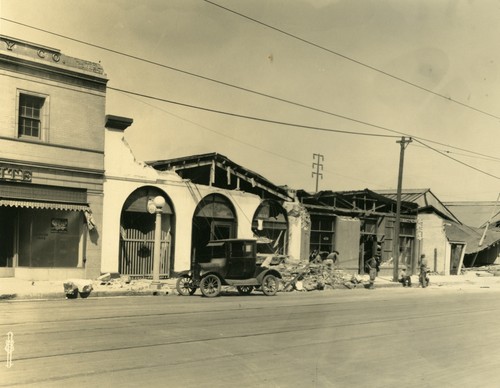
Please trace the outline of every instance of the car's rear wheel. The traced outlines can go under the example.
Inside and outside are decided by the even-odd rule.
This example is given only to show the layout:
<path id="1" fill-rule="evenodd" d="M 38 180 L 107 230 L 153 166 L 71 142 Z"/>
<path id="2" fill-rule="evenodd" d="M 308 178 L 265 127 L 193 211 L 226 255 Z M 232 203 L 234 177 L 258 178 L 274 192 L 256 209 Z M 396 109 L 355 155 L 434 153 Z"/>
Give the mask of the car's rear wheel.
<path id="1" fill-rule="evenodd" d="M 261 287 L 264 294 L 268 296 L 273 296 L 277 293 L 279 285 L 278 280 L 274 275 L 269 274 L 264 276 Z"/>
<path id="2" fill-rule="evenodd" d="M 177 279 L 176 285 L 176 289 L 179 294 L 183 296 L 187 296 L 195 294 L 196 288 L 194 285 L 193 279 L 189 276 L 188 275 L 184 275 Z"/>
<path id="3" fill-rule="evenodd" d="M 237 289 L 240 295 L 249 295 L 253 290 L 253 286 L 237 286 Z"/>
<path id="4" fill-rule="evenodd" d="M 219 295 L 221 288 L 221 282 L 217 275 L 209 274 L 201 279 L 200 284 L 200 290 L 204 296 L 209 297 L 215 297 Z"/>

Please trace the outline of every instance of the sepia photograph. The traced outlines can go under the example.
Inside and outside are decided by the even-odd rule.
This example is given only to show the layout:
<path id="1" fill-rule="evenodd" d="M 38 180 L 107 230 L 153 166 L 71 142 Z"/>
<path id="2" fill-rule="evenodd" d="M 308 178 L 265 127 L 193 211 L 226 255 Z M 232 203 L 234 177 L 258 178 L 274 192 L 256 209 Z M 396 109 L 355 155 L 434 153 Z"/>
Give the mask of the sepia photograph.
<path id="1" fill-rule="evenodd" d="M 208 387 L 277 388 L 500 387 L 500 334 L 495 330 L 500 316 L 500 135 L 500 1 L 491 0 L 0 0 L 0 387 Z"/>

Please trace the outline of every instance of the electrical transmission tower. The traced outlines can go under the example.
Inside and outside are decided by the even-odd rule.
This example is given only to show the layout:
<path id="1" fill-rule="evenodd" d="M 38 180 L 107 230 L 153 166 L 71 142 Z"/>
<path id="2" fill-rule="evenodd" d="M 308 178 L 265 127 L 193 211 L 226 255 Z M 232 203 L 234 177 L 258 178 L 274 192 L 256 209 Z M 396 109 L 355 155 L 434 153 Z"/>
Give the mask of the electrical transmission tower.
<path id="1" fill-rule="evenodd" d="M 319 178 L 323 179 L 323 174 L 319 172 L 323 170 L 323 166 L 322 161 L 324 161 L 324 157 L 323 155 L 314 153 L 312 158 L 318 160 L 312 164 L 312 168 L 316 170 L 312 172 L 312 177 L 316 176 L 316 190 L 314 191 L 318 192 L 318 184 Z"/>

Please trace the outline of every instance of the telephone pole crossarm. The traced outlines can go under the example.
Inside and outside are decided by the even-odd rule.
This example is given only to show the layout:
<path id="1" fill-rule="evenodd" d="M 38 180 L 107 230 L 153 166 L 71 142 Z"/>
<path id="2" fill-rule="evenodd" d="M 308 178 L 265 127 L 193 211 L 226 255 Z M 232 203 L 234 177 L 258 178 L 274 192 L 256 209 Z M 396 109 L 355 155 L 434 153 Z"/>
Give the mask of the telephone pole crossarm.
<path id="1" fill-rule="evenodd" d="M 324 159 L 324 155 L 314 153 L 313 155 L 313 159 L 317 159 L 317 162 L 313 162 L 312 165 L 313 170 L 314 168 L 317 170 L 312 172 L 312 177 L 316 176 L 316 190 L 314 191 L 318 192 L 318 184 L 319 178 L 323 179 L 323 174 L 319 172 L 321 170 L 322 172 L 323 168 L 323 164 L 321 163 Z"/>

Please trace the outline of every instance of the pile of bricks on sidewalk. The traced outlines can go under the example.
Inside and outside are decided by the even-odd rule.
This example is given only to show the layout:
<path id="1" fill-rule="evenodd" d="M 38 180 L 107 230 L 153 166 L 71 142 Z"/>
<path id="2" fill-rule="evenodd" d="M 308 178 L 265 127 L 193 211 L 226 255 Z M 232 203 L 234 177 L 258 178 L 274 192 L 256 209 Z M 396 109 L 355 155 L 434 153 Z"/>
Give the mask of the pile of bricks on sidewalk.
<path id="1" fill-rule="evenodd" d="M 150 287 L 151 280 L 145 279 L 138 279 L 132 280 L 130 276 L 124 275 L 120 275 L 116 273 L 106 273 L 94 280 L 86 279 L 68 279 L 63 284 L 65 294 L 67 298 L 71 299 L 76 298 L 80 295 L 80 297 L 85 298 L 89 296 L 93 290 L 127 290 L 136 292 L 146 290 Z"/>
<path id="2" fill-rule="evenodd" d="M 319 263 L 294 263 L 284 260 L 280 264 L 272 266 L 282 274 L 282 292 L 299 291 L 309 291 L 333 289 L 351 289 L 365 286 L 364 278 L 357 274 L 350 273 L 336 267 L 333 263 L 326 260 Z"/>

